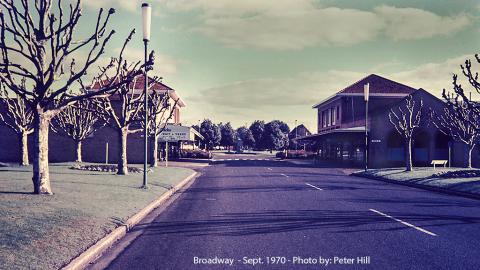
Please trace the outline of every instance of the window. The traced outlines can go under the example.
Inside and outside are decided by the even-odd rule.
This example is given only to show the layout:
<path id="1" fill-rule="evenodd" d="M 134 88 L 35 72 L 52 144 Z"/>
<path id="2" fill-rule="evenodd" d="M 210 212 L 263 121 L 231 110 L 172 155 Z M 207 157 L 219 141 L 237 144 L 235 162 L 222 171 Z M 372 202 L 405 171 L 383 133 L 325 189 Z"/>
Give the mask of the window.
<path id="1" fill-rule="evenodd" d="M 327 126 L 328 128 L 331 124 L 331 111 L 329 108 L 327 111 Z"/>
<path id="2" fill-rule="evenodd" d="M 321 123 L 322 127 L 326 127 L 325 114 L 324 110 L 323 112 L 322 110 L 321 117 Z"/>
<path id="3" fill-rule="evenodd" d="M 332 123 L 332 125 L 336 125 L 336 117 L 335 108 L 331 108 Z"/>

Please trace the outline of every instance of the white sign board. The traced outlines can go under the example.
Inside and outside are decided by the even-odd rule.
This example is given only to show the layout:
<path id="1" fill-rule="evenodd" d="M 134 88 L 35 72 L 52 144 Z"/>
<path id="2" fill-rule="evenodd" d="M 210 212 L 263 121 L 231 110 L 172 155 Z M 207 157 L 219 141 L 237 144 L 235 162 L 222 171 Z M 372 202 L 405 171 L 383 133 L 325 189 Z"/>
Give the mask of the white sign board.
<path id="1" fill-rule="evenodd" d="M 169 142 L 188 141 L 192 140 L 191 137 L 190 127 L 184 126 L 175 125 L 167 124 L 166 128 L 160 133 L 159 137 L 159 141 L 162 142 L 168 141 Z"/>

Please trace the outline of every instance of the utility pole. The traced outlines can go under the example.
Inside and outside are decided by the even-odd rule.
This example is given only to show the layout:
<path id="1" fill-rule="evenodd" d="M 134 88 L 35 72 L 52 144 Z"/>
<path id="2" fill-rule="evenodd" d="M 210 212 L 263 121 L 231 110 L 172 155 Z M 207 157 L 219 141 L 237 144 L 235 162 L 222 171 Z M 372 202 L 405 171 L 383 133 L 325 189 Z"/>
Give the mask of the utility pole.
<path id="1" fill-rule="evenodd" d="M 364 89 L 365 109 L 365 158 L 365 173 L 368 169 L 368 111 L 369 91 L 369 84 L 368 82 L 365 86 L 364 84 Z"/>

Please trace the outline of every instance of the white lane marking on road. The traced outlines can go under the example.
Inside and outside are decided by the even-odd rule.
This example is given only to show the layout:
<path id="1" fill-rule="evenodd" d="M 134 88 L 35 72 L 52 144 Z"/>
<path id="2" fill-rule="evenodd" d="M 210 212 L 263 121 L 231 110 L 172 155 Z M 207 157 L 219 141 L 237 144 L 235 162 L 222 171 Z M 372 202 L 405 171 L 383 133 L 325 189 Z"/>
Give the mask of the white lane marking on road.
<path id="1" fill-rule="evenodd" d="M 318 190 L 324 190 L 320 188 L 311 184 L 307 183 L 304 183 L 307 185 Z"/>
<path id="2" fill-rule="evenodd" d="M 419 231 L 423 232 L 432 236 L 437 236 L 437 235 L 429 231 L 409 223 L 386 214 L 374 209 L 368 209 L 371 211 L 383 216 L 394 220 L 401 223 L 402 224 L 415 229 Z"/>
<path id="3" fill-rule="evenodd" d="M 288 178 L 289 176 L 285 174 L 281 173 L 281 175 Z"/>

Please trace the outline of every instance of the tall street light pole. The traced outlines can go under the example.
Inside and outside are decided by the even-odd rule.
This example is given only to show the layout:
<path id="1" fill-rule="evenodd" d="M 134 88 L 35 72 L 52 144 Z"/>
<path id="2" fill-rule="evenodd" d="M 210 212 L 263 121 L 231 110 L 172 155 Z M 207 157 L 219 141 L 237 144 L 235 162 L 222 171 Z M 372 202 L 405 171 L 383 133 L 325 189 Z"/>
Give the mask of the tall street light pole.
<path id="1" fill-rule="evenodd" d="M 143 180 L 143 184 L 142 188 L 147 189 L 148 187 L 147 162 L 148 156 L 148 94 L 147 90 L 148 82 L 148 76 L 147 74 L 148 70 L 145 64 L 144 71 L 144 113 L 145 111 L 144 120 L 144 163 Z M 151 17 L 151 6 L 147 3 L 143 3 L 141 7 L 142 9 L 142 22 L 143 30 L 144 52 L 144 60 L 146 65 L 147 60 L 148 48 L 148 43 L 150 39 Z"/>
<path id="2" fill-rule="evenodd" d="M 365 173 L 368 169 L 368 111 L 369 91 L 369 84 L 368 82 L 365 86 L 364 84 L 364 90 L 365 110 Z"/>

